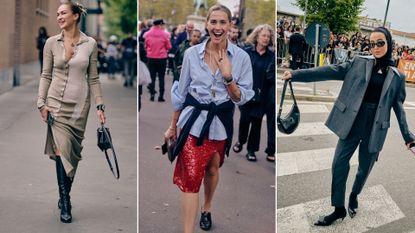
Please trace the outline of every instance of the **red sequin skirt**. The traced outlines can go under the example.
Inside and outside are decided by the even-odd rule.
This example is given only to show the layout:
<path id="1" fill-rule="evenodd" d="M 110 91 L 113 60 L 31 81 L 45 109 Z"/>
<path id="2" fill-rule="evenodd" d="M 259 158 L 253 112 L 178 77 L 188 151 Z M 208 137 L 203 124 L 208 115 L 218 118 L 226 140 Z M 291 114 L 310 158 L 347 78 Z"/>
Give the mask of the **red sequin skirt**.
<path id="1" fill-rule="evenodd" d="M 225 148 L 226 140 L 210 140 L 206 138 L 201 146 L 196 146 L 197 138 L 191 135 L 189 135 L 182 150 L 178 155 L 173 178 L 173 183 L 177 185 L 182 192 L 191 193 L 198 193 L 201 185 L 201 183 L 204 177 L 206 168 L 208 164 L 213 157 L 215 153 L 219 153 L 220 157 L 220 165 L 221 167 L 224 161 Z"/>

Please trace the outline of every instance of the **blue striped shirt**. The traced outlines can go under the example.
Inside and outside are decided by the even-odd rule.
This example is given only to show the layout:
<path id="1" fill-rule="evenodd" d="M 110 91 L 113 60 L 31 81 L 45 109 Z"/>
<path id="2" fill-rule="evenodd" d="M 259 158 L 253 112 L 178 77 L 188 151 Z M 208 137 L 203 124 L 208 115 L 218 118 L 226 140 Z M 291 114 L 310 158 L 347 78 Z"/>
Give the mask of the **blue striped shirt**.
<path id="1" fill-rule="evenodd" d="M 179 119 L 177 123 L 177 127 L 182 128 L 187 121 L 195 107 L 189 106 L 183 109 L 183 104 L 187 94 L 191 94 L 200 104 L 208 104 L 212 102 L 218 105 L 227 101 L 230 99 L 228 92 L 219 69 L 213 74 L 204 59 L 205 50 L 207 41 L 192 47 L 185 51 L 179 82 L 174 82 L 171 92 L 171 98 L 174 111 L 181 111 Z M 228 41 L 227 52 L 232 65 L 232 76 L 240 90 L 240 99 L 238 102 L 232 101 L 237 105 L 243 105 L 254 96 L 254 92 L 252 88 L 253 83 L 251 62 L 248 54 L 237 46 Z M 224 140 L 227 138 L 225 129 L 222 123 L 217 116 L 215 116 L 209 130 L 209 140 Z M 194 136 L 199 137 L 203 125 L 206 120 L 207 115 L 207 111 L 203 110 L 192 127 L 190 134 Z"/>

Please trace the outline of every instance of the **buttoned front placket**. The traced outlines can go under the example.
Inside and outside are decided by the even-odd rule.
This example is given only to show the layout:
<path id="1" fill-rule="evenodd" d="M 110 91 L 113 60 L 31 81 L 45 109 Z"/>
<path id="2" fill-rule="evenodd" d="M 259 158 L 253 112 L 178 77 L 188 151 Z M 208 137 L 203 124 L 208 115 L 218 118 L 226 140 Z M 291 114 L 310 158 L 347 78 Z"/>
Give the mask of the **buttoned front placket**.
<path id="1" fill-rule="evenodd" d="M 64 44 L 64 38 L 63 33 L 62 31 L 60 38 L 58 38 L 59 43 L 63 52 L 62 53 L 62 58 L 65 62 L 64 67 L 64 73 L 63 82 L 60 94 L 60 98 L 61 102 L 58 109 L 58 112 L 62 111 L 61 110 L 63 98 L 65 91 L 66 90 L 69 77 L 70 61 L 75 57 L 78 52 L 79 46 L 83 43 L 88 41 L 87 37 L 81 32 L 80 38 L 73 49 L 73 53 L 69 59 L 70 60 L 66 60 L 66 52 Z"/>
<path id="2" fill-rule="evenodd" d="M 63 97 L 66 86 L 68 74 L 69 72 L 69 65 L 65 58 L 65 54 L 66 52 L 64 46 L 64 41 L 63 34 L 62 32 L 60 36 L 58 39 L 59 45 L 62 50 L 62 58 L 65 63 L 64 68 L 64 73 L 65 75 L 63 79 L 62 87 L 60 90 L 60 96 L 59 101 L 60 99 L 58 110 L 56 113 L 57 116 L 61 110 L 62 106 Z"/>
<path id="3" fill-rule="evenodd" d="M 61 90 L 61 101 L 63 100 L 64 92 L 65 92 L 68 81 L 69 75 L 69 67 L 70 67 L 69 63 L 70 59 L 69 61 L 65 61 L 65 74 L 63 82 L 63 86 Z M 62 103 L 59 108 L 60 111 L 62 105 Z M 65 49 L 64 47 L 63 49 Z M 65 54 L 64 55 L 65 57 Z"/>

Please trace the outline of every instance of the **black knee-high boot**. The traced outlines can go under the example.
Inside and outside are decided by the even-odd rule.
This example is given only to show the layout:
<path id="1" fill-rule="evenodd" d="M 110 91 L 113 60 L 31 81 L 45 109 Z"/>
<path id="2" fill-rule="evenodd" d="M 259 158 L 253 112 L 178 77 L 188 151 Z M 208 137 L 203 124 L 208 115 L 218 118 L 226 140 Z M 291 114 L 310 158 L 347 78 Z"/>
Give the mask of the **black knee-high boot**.
<path id="1" fill-rule="evenodd" d="M 73 179 L 68 178 L 68 187 L 69 193 L 71 192 L 71 188 L 73 181 Z M 58 208 L 61 209 L 62 203 L 61 204 L 61 200 L 59 197 L 58 204 Z M 71 202 L 69 199 L 69 206 L 72 207 Z"/>
<path id="2" fill-rule="evenodd" d="M 64 223 L 70 223 L 72 220 L 71 210 L 70 197 L 69 193 L 71 188 L 71 182 L 69 177 L 67 177 L 66 173 L 61 160 L 60 156 L 56 156 L 56 169 L 59 192 L 61 206 L 60 221 Z"/>

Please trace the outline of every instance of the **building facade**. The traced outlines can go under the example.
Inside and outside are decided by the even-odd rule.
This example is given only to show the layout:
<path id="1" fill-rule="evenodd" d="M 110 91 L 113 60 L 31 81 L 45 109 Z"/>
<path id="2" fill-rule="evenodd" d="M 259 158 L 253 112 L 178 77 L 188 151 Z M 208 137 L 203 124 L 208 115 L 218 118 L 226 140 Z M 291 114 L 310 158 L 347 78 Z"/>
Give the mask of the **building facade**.
<path id="1" fill-rule="evenodd" d="M 38 31 L 41 26 L 45 27 L 49 36 L 58 34 L 60 31 L 56 21 L 56 13 L 61 1 L 55 0 L 33 0 L 29 1 L 23 0 L 2 0 L 2 12 L 0 15 L 0 52 L 3 56 L 0 56 L 0 94 L 25 81 L 21 77 L 26 77 L 28 72 L 32 75 L 40 72 L 40 65 L 34 67 L 33 63 L 38 63 L 38 53 L 36 39 L 38 35 Z M 99 25 L 102 25 L 103 19 L 102 15 L 91 14 L 83 23 L 82 21 L 86 33 L 90 35 L 95 35 L 101 31 Z M 89 9 L 97 8 L 99 0 L 80 0 L 79 2 Z"/>

